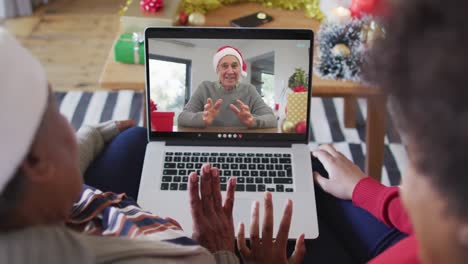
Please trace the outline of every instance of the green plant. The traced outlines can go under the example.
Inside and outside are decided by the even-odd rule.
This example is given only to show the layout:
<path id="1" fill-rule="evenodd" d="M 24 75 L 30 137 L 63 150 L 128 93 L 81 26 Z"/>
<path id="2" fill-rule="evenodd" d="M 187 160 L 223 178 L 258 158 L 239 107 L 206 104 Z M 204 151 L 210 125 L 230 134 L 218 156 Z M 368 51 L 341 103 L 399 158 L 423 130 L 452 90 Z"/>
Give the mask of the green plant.
<path id="1" fill-rule="evenodd" d="M 288 83 L 288 87 L 292 89 L 299 86 L 304 86 L 306 90 L 308 86 L 308 76 L 305 71 L 301 68 L 295 68 L 295 72 L 289 77 Z"/>

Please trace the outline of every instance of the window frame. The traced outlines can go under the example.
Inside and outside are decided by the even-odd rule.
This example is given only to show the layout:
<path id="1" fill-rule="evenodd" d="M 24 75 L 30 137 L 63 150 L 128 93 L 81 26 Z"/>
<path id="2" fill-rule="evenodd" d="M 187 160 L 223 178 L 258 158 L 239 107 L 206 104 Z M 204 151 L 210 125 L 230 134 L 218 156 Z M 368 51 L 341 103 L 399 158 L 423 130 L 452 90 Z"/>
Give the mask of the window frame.
<path id="1" fill-rule="evenodd" d="M 191 60 L 174 57 L 167 56 L 154 54 L 149 54 L 148 57 L 149 60 L 157 60 L 176 63 L 183 64 L 185 64 L 186 68 L 186 75 L 185 86 L 186 84 L 185 92 L 184 107 L 188 102 L 189 98 L 190 100 L 191 89 L 192 91 L 191 84 L 191 76 L 192 62 Z"/>

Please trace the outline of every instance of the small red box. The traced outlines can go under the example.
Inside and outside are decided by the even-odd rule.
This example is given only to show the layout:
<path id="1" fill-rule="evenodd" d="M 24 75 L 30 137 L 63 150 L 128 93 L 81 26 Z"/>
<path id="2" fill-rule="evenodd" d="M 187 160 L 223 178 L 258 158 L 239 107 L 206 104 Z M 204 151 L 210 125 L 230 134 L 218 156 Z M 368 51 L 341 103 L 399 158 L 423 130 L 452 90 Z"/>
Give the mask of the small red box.
<path id="1" fill-rule="evenodd" d="M 155 112 L 151 112 L 151 127 L 152 131 L 165 132 L 172 132 L 173 130 L 173 124 L 175 112 L 163 112 L 153 111 Z"/>

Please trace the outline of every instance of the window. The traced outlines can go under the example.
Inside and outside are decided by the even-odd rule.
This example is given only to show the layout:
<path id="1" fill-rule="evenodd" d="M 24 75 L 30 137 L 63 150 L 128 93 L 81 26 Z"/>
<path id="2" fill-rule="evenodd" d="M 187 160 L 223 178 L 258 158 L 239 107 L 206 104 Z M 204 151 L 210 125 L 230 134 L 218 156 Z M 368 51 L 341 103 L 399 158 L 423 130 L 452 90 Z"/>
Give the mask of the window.
<path id="1" fill-rule="evenodd" d="M 159 111 L 172 111 L 178 113 L 182 111 L 184 106 L 188 101 L 191 89 L 190 84 L 191 61 L 172 57 L 150 54 L 149 57 L 150 92 L 150 97 L 157 105 Z"/>
<path id="2" fill-rule="evenodd" d="M 261 73 L 262 87 L 262 94 L 264 98 L 265 103 L 274 109 L 275 101 L 275 97 L 274 82 L 275 78 L 273 74 L 265 73 Z"/>

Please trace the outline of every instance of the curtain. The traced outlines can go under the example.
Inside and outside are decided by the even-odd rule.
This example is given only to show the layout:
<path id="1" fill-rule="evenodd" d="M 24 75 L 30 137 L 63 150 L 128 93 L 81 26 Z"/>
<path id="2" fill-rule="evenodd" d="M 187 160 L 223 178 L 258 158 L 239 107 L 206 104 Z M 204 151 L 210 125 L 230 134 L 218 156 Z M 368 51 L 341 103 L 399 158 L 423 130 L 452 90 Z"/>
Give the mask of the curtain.
<path id="1" fill-rule="evenodd" d="M 47 4 L 50 0 L 0 0 L 0 18 L 7 18 L 21 16 L 27 16 L 32 14 L 33 8 L 39 5 L 43 4 Z"/>

